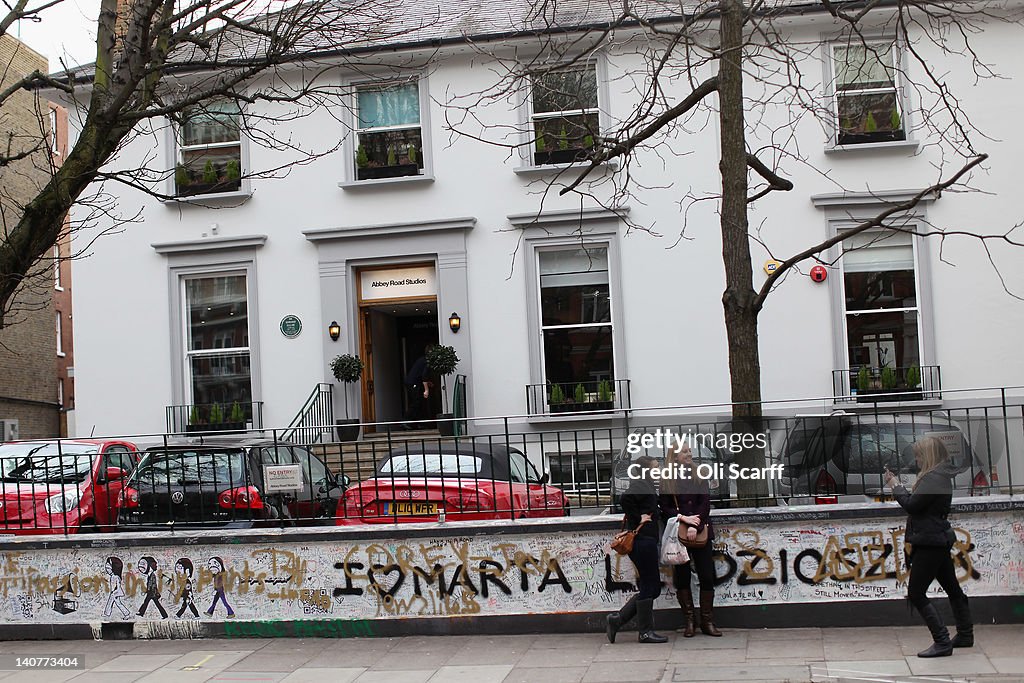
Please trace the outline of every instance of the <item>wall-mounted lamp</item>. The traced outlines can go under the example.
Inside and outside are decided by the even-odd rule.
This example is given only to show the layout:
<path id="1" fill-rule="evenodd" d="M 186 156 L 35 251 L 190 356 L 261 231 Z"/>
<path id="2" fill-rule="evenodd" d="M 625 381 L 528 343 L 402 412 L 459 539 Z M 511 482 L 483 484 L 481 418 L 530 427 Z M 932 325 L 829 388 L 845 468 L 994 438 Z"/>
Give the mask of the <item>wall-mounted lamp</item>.
<path id="1" fill-rule="evenodd" d="M 336 341 L 340 338 L 341 328 L 337 321 L 332 321 L 328 327 L 328 332 L 330 337 L 332 341 Z"/>
<path id="2" fill-rule="evenodd" d="M 449 318 L 449 325 L 452 332 L 456 333 L 460 330 L 461 326 L 461 319 L 457 313 L 453 312 Z"/>

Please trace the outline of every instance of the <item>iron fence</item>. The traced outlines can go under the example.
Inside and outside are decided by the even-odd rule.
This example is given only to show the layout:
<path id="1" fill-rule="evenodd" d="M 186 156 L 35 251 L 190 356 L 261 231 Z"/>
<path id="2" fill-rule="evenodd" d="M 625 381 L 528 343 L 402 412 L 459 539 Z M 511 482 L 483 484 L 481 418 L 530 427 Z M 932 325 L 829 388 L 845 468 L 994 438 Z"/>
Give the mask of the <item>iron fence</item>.
<path id="1" fill-rule="evenodd" d="M 236 402 L 173 405 L 165 407 L 166 427 L 167 433 L 207 433 L 244 431 L 263 428 L 262 410 L 263 402 Z"/>
<path id="2" fill-rule="evenodd" d="M 713 411 L 732 406 L 702 406 L 617 413 L 570 422 L 526 417 L 463 418 L 467 433 L 448 437 L 433 429 L 411 431 L 400 423 L 364 424 L 359 440 L 339 441 L 330 424 L 224 434 L 191 433 L 82 440 L 74 439 L 11 443 L 0 445 L 0 533 L 26 534 L 151 529 L 274 527 L 532 518 L 613 510 L 635 474 L 629 467 L 640 454 L 653 455 L 662 465 L 681 440 L 692 446 L 693 476 L 706 481 L 714 506 L 833 504 L 888 499 L 883 475 L 886 467 L 910 483 L 917 474 L 913 444 L 928 436 L 942 442 L 957 472 L 952 484 L 958 497 L 1018 493 L 1013 477 L 1024 461 L 1024 399 L 1008 399 L 1004 389 L 995 400 L 941 409 L 910 409 L 877 403 L 854 410 L 815 410 L 796 404 L 765 404 L 768 414 L 758 422 L 737 421 Z"/>
<path id="3" fill-rule="evenodd" d="M 527 413 L 533 415 L 606 412 L 630 409 L 631 399 L 629 389 L 629 380 L 611 380 L 606 379 L 586 382 L 560 382 L 526 385 Z"/>
<path id="4" fill-rule="evenodd" d="M 941 399 L 941 374 L 939 366 L 928 365 L 924 366 L 913 365 L 908 367 L 886 367 L 854 366 L 847 370 L 833 370 L 833 385 L 834 395 L 839 402 L 873 403 L 878 402 L 935 400 Z"/>

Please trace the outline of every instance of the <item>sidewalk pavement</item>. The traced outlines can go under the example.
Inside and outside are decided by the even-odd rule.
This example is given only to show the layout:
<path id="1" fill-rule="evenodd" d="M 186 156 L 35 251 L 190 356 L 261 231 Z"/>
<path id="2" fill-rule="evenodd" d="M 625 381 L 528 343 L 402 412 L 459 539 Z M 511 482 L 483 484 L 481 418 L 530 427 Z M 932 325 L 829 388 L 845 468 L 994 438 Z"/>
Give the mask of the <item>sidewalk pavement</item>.
<path id="1" fill-rule="evenodd" d="M 75 671 L 0 671 L 0 683 L 33 682 L 115 683 L 137 681 L 176 683 L 285 681 L 289 683 L 509 683 L 726 681 L 740 683 L 771 681 L 827 683 L 935 683 L 941 681 L 1024 681 L 1024 625 L 977 626 L 975 648 L 957 650 L 952 657 L 924 660 L 913 655 L 929 644 L 925 627 L 879 627 L 812 629 L 726 630 L 723 638 L 699 635 L 688 640 L 673 632 L 665 645 L 637 644 L 635 631 L 621 631 L 616 645 L 608 644 L 603 634 L 556 633 L 506 636 L 426 636 L 366 639 L 239 639 L 131 641 L 8 641 L 0 643 L 0 655 L 53 656 L 83 655 L 86 669 Z"/>

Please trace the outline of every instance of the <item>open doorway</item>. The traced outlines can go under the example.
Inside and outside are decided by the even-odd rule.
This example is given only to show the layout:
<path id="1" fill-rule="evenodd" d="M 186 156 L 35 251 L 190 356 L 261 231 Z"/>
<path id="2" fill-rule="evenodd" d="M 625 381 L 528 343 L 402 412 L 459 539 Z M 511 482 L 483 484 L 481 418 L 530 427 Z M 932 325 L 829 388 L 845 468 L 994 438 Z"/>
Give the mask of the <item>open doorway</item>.
<path id="1" fill-rule="evenodd" d="M 366 365 L 364 380 L 363 411 L 364 422 L 407 422 L 416 418 L 410 414 L 410 401 L 412 393 L 409 389 L 410 372 L 430 344 L 437 344 L 439 338 L 436 299 L 407 302 L 390 301 L 386 303 L 366 304 L 361 307 L 362 353 Z M 421 419 L 436 416 L 441 410 L 439 390 L 434 389 L 419 407 Z"/>

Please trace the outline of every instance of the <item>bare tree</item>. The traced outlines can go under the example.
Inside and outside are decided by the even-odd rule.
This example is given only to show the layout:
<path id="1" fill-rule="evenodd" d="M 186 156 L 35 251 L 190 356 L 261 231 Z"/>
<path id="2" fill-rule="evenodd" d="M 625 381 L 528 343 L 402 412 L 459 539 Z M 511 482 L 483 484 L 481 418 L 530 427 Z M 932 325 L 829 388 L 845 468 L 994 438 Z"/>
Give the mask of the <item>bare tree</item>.
<path id="1" fill-rule="evenodd" d="M 614 211 L 654 190 L 675 192 L 683 209 L 681 237 L 685 237 L 687 206 L 714 201 L 720 220 L 725 286 L 723 296 L 733 411 L 737 430 L 762 431 L 761 368 L 758 347 L 758 316 L 767 298 L 787 274 L 808 260 L 829 261 L 829 250 L 874 227 L 937 237 L 969 234 L 987 244 L 992 241 L 1020 246 L 1012 231 L 991 234 L 969 233 L 936 226 L 916 227 L 906 218 L 917 205 L 952 187 L 970 192 L 972 179 L 987 157 L 973 142 L 988 139 L 972 125 L 944 78 L 951 64 L 931 61 L 936 53 L 980 79 L 998 76 L 973 45 L 983 30 L 994 22 L 1020 24 L 1020 13 L 1011 5 L 950 3 L 931 0 L 899 0 L 850 3 L 825 0 L 815 7 L 758 0 L 709 0 L 692 4 L 657 0 L 590 3 L 588 15 L 582 18 L 575 3 L 552 0 L 533 0 L 531 20 L 542 27 L 535 32 L 535 45 L 515 55 L 481 44 L 477 46 L 497 75 L 493 87 L 473 92 L 451 92 L 446 102 L 447 122 L 453 134 L 474 137 L 528 158 L 556 143 L 574 153 L 576 165 L 560 170 L 554 180 L 541 180 L 539 216 L 551 195 L 573 193 Z M 813 122 L 827 139 L 853 134 L 857 123 L 838 117 L 832 100 L 824 101 L 807 64 L 820 65 L 821 40 L 796 37 L 785 21 L 808 11 L 830 18 L 837 41 L 856 56 L 844 67 L 853 73 L 883 66 L 893 80 L 914 93 L 917 106 L 889 113 L 880 124 L 868 110 L 868 128 L 905 130 L 905 121 L 914 120 L 916 133 L 935 160 L 935 180 L 898 204 L 885 204 L 875 216 L 792 255 L 774 253 L 749 220 L 752 204 L 772 193 L 794 189 L 784 169 L 802 166 L 833 184 L 827 168 L 813 168 L 794 130 Z M 718 129 L 720 192 L 699 195 L 679 181 L 656 187 L 639 183 L 632 173 L 635 164 L 686 152 L 687 136 L 712 134 Z M 602 126 L 584 114 L 594 105 L 585 84 L 563 80 L 607 49 L 644 65 L 612 76 L 633 93 L 630 113 Z M 552 134 L 550 123 L 529 125 L 525 129 L 497 128 L 478 117 L 478 105 L 514 101 L 517 91 L 560 101 L 562 131 Z M 782 262 L 760 287 L 755 289 L 750 243 L 757 242 Z M 739 497 L 757 501 L 767 492 L 764 481 L 741 481 Z M 898 40 L 905 51 L 901 59 L 886 63 L 878 51 Z M 763 466 L 762 452 L 746 451 L 737 457 L 741 465 Z M 656 231 L 653 226 L 637 224 L 621 213 L 628 230 Z"/>
<path id="2" fill-rule="evenodd" d="M 254 143 L 281 150 L 287 160 L 276 168 L 236 169 L 240 177 L 272 177 L 338 149 L 338 140 L 314 150 L 293 144 L 287 131 L 277 135 L 280 125 L 324 106 L 337 117 L 348 101 L 339 69 L 358 72 L 374 62 L 373 46 L 396 42 L 428 25 L 430 18 L 403 16 L 401 0 L 313 0 L 296 4 L 274 0 L 102 0 L 98 21 L 96 62 L 92 66 L 69 68 L 57 76 L 36 72 L 9 81 L 0 92 L 0 117 L 22 89 L 46 89 L 63 97 L 79 134 L 61 167 L 52 166 L 45 155 L 45 181 L 32 196 L 9 198 L 18 208 L 5 216 L 0 254 L 0 328 L 17 312 L 16 291 L 30 285 L 34 276 L 52 272 L 51 250 L 61 234 L 69 208 L 79 206 L 71 231 L 102 222 L 118 230 L 139 216 L 119 216 L 114 194 L 103 191 L 107 182 L 129 186 L 160 199 L 172 199 L 179 193 L 169 189 L 176 169 L 163 168 L 154 155 L 128 166 L 115 163 L 119 152 L 138 136 L 154 136 L 165 126 L 180 126 L 186 117 L 228 106 L 238 113 L 241 128 Z M 34 152 L 47 146 L 48 119 L 40 114 L 37 130 L 12 138 L 0 152 L 0 173 L 20 173 L 19 164 L 41 164 Z M 0 36 L 18 19 L 40 19 L 42 12 L 61 0 L 17 0 L 0 19 Z"/>

